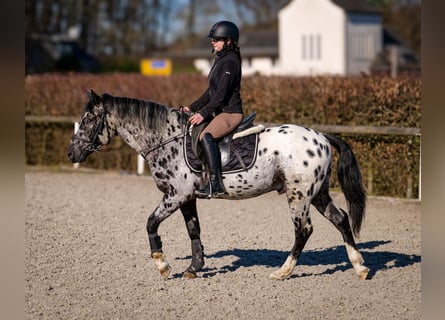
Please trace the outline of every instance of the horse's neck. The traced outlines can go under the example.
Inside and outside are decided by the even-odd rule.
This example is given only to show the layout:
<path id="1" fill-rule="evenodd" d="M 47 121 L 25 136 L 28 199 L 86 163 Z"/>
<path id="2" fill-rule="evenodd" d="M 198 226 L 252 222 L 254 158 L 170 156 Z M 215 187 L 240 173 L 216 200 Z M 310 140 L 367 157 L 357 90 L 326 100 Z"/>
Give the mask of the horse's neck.
<path id="1" fill-rule="evenodd" d="M 145 128 L 139 124 L 131 122 L 125 121 L 125 119 L 120 120 L 122 121 L 118 121 L 118 125 L 116 128 L 117 135 L 121 137 L 127 144 L 138 152 L 141 152 L 146 149 L 152 144 L 155 139 L 153 133 L 149 131 Z"/>
<path id="2" fill-rule="evenodd" d="M 171 134 L 167 127 L 167 124 L 156 132 L 152 130 L 147 126 L 143 125 L 141 121 L 137 121 L 131 120 L 131 117 L 118 118 L 117 114 L 114 114 L 114 122 L 116 125 L 116 132 L 128 145 L 134 149 L 139 153 L 143 153 L 159 144 L 163 141 L 170 138 Z"/>

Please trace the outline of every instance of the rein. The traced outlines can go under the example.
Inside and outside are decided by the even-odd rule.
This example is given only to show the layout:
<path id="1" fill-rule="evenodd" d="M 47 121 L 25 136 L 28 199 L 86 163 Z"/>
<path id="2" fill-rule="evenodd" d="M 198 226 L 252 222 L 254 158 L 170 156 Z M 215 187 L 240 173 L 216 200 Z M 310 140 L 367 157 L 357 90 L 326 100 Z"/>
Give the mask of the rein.
<path id="1" fill-rule="evenodd" d="M 183 128 L 183 132 L 164 141 L 162 141 L 157 145 L 153 147 L 150 148 L 144 152 L 141 152 L 142 157 L 146 160 L 147 155 L 155 150 L 156 150 L 172 142 L 185 137 L 187 134 L 187 125 L 184 125 Z"/>
<path id="2" fill-rule="evenodd" d="M 143 153 L 141 153 L 141 154 L 145 160 L 146 158 L 146 156 L 153 151 L 166 145 L 178 139 L 183 138 L 186 136 L 186 133 L 182 133 L 175 136 L 164 141 L 161 141 L 161 143 L 149 149 Z"/>

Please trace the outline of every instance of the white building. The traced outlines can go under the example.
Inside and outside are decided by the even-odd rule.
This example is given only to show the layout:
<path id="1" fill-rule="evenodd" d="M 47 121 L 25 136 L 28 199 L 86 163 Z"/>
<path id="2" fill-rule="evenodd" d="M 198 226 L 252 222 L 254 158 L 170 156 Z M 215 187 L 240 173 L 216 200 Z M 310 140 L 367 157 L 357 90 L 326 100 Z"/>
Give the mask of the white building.
<path id="1" fill-rule="evenodd" d="M 278 36 L 275 31 L 275 41 L 264 34 L 252 42 L 253 35 L 245 35 L 241 32 L 240 43 L 243 60 L 243 74 L 284 75 L 294 75 L 298 76 L 311 75 L 351 75 L 369 72 L 372 62 L 383 49 L 383 38 L 382 19 L 380 11 L 364 0 L 293 0 L 278 13 L 279 28 Z M 194 60 L 196 68 L 206 75 L 210 69 L 212 61 L 207 42 L 206 52 L 201 48 L 196 48 L 188 53 L 200 57 Z"/>
<path id="2" fill-rule="evenodd" d="M 278 67 L 280 73 L 299 75 L 340 74 L 338 75 L 356 74 L 369 71 L 370 66 L 375 57 L 382 49 L 382 22 L 381 15 L 374 7 L 370 7 L 365 1 L 316 0 L 293 0 L 279 12 L 279 63 Z"/>

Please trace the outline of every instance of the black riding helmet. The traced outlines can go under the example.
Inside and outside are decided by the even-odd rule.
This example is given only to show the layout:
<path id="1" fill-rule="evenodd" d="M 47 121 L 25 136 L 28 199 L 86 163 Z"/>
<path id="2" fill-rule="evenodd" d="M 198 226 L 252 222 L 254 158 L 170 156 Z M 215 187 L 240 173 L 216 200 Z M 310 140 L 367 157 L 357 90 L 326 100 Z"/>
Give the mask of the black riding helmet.
<path id="1" fill-rule="evenodd" d="M 209 38 L 217 37 L 226 38 L 231 38 L 234 43 L 237 43 L 239 39 L 239 30 L 237 26 L 232 22 L 228 21 L 219 21 L 212 27 L 208 35 Z"/>

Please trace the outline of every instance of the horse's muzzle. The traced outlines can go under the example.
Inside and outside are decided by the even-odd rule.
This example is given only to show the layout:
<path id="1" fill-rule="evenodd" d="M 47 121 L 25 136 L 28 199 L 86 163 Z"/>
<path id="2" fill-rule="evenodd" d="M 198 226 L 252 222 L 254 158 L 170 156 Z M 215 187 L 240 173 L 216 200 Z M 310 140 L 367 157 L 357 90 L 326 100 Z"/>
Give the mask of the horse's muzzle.
<path id="1" fill-rule="evenodd" d="M 89 154 L 89 152 L 83 151 L 78 148 L 77 148 L 72 144 L 70 144 L 67 154 L 68 157 L 72 163 L 79 163 L 84 162 Z"/>

